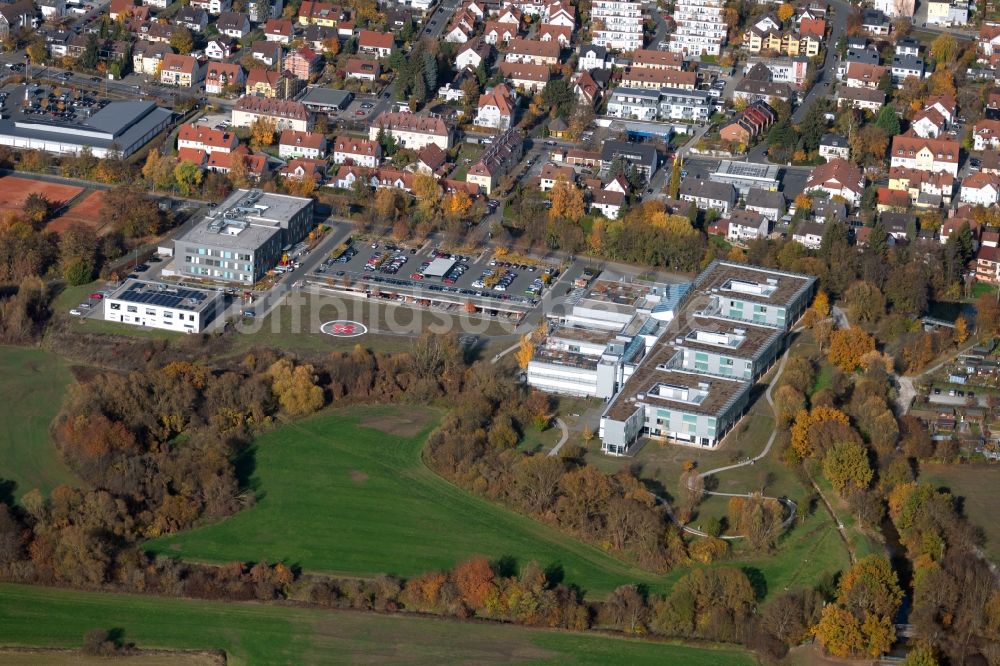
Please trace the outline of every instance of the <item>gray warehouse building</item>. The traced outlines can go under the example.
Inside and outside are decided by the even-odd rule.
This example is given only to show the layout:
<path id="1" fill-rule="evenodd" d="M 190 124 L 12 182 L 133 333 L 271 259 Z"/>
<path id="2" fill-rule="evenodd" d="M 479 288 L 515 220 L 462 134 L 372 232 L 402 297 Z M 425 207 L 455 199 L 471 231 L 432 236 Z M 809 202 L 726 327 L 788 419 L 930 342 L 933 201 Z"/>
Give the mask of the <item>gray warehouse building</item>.
<path id="1" fill-rule="evenodd" d="M 313 225 L 313 199 L 242 189 L 236 191 L 188 232 L 174 241 L 174 269 L 178 274 L 189 277 L 251 285 L 259 280 L 278 263 L 286 246 L 296 243 L 306 236 Z"/>
<path id="2" fill-rule="evenodd" d="M 66 92 L 55 98 L 52 90 L 43 86 L 23 85 L 13 89 L 4 106 L 0 124 L 0 144 L 22 149 L 35 149 L 59 154 L 78 153 L 85 148 L 89 148 L 95 157 L 103 158 L 115 150 L 125 157 L 134 153 L 169 126 L 174 113 L 149 101 L 118 101 L 106 103 L 103 107 L 76 99 Z M 56 111 L 57 105 L 62 105 L 62 111 Z"/>

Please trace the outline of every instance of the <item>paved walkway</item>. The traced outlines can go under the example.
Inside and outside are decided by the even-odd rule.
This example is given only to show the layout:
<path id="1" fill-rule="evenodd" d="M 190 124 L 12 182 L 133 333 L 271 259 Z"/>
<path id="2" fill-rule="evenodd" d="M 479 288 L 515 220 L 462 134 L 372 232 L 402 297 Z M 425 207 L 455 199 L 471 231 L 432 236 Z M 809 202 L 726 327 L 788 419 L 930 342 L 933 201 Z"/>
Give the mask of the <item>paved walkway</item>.
<path id="1" fill-rule="evenodd" d="M 555 421 L 561 430 L 561 437 L 558 443 L 549 451 L 548 456 L 553 457 L 558 456 L 561 449 L 568 439 L 569 435 L 568 428 L 561 418 L 556 418 Z"/>
<path id="2" fill-rule="evenodd" d="M 495 364 L 503 357 L 519 348 L 521 343 L 520 341 L 515 344 L 503 350 L 494 356 L 492 360 L 491 359 L 491 364 Z"/>

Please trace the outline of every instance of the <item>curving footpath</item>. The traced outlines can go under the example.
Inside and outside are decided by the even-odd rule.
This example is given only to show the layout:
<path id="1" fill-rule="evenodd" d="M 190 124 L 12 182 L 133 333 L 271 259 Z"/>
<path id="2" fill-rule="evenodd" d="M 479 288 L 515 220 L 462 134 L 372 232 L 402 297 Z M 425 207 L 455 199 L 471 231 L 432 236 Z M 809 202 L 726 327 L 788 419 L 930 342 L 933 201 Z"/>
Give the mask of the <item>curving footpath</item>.
<path id="1" fill-rule="evenodd" d="M 558 456 L 561 449 L 568 439 L 569 435 L 568 429 L 566 425 L 562 420 L 563 419 L 557 417 L 555 420 L 561 431 L 561 437 L 559 441 L 547 454 L 550 457 Z"/>
<path id="2" fill-rule="evenodd" d="M 753 464 L 768 455 L 779 432 L 775 426 L 764 448 L 758 455 L 736 463 L 701 472 L 698 476 L 702 479 L 730 470 Z M 770 407 L 774 410 L 772 390 L 783 372 L 791 350 L 791 344 L 784 353 L 774 376 L 769 383 L 765 391 L 765 397 Z M 781 524 L 782 531 L 787 530 L 795 520 L 797 513 L 797 504 L 791 499 L 759 495 L 764 499 L 771 499 L 779 502 L 789 510 L 789 514 Z M 694 536 L 705 537 L 710 536 L 702 531 L 678 522 L 669 504 L 664 498 L 654 495 L 659 502 L 664 505 L 671 520 L 685 532 Z M 700 491 L 705 495 L 710 495 L 728 497 L 754 497 L 755 493 L 727 493 L 705 490 Z M 745 535 L 730 535 L 718 537 L 725 540 L 730 541 L 745 538 Z M 790 331 L 794 333 L 801 331 L 800 327 Z"/>

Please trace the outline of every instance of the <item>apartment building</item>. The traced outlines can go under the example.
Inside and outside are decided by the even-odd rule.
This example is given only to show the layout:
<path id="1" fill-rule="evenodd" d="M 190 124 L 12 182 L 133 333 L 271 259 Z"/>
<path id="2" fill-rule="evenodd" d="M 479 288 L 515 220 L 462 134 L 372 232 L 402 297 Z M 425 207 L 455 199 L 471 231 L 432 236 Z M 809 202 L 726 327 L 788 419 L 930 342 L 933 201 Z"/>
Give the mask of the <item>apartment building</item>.
<path id="1" fill-rule="evenodd" d="M 451 149 L 453 138 L 453 132 L 440 116 L 414 113 L 383 112 L 369 125 L 369 140 L 376 140 L 380 133 L 391 135 L 396 141 L 398 146 L 414 150 L 419 150 L 429 144 L 435 144 L 443 150 Z"/>
<path id="2" fill-rule="evenodd" d="M 689 58 L 697 58 L 703 55 L 720 56 L 722 45 L 726 42 L 727 29 L 724 19 L 724 4 L 722 0 L 679 0 L 675 6 L 673 17 L 676 23 L 676 31 L 670 36 L 669 50 L 682 53 Z"/>
<path id="3" fill-rule="evenodd" d="M 629 52 L 639 49 L 643 46 L 643 23 L 641 2 L 614 0 L 595 0 L 591 7 L 591 20 L 598 28 L 592 30 L 592 40 L 594 45 L 618 51 Z"/>

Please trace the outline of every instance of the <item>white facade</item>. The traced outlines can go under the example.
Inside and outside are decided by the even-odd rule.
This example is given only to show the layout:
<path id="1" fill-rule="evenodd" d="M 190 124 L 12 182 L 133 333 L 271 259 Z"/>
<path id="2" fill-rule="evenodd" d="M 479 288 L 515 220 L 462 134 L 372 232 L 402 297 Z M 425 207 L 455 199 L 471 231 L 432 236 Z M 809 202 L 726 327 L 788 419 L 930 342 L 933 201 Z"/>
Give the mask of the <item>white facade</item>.
<path id="1" fill-rule="evenodd" d="M 721 46 L 725 43 L 727 31 L 724 19 L 724 6 L 722 0 L 680 0 L 675 6 L 673 17 L 677 25 L 675 32 L 670 36 L 669 47 L 671 51 L 684 53 L 686 56 L 721 55 Z"/>
<path id="2" fill-rule="evenodd" d="M 112 295 L 104 299 L 104 320 L 183 333 L 197 333 L 203 330 L 216 314 L 220 296 L 218 292 L 177 287 L 169 284 L 130 280 Z"/>
<path id="3" fill-rule="evenodd" d="M 643 30 L 642 7 L 641 2 L 632 2 L 613 0 L 595 0 L 592 4 L 591 14 L 592 22 L 600 22 L 603 28 L 593 30 L 593 41 L 595 45 L 622 51 L 632 51 L 642 48 L 643 42 Z"/>
<path id="4" fill-rule="evenodd" d="M 266 113 L 258 113 L 240 110 L 234 108 L 232 111 L 232 125 L 235 127 L 250 127 L 257 118 L 271 118 L 276 124 L 276 130 L 290 129 L 298 131 L 307 131 L 311 128 L 308 118 L 291 118 L 279 116 L 273 116 Z"/>

